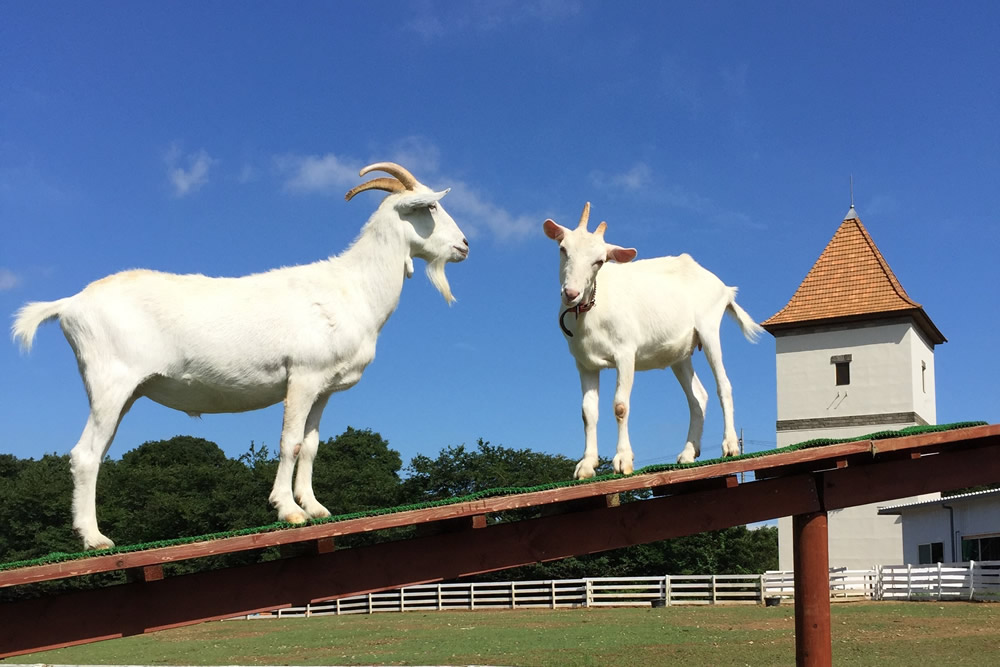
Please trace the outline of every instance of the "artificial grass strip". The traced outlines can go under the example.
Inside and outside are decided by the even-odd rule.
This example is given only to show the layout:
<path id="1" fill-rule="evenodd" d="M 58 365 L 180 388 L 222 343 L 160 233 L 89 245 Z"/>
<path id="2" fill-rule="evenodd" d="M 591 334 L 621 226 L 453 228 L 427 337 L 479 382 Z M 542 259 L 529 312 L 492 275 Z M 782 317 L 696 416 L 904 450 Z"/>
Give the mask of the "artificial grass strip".
<path id="1" fill-rule="evenodd" d="M 836 439 L 818 438 L 780 448 L 743 454 L 733 457 L 708 459 L 689 463 L 655 464 L 633 471 L 636 475 L 699 467 L 718 463 L 757 458 L 783 453 L 828 445 L 869 440 L 879 440 L 986 425 L 985 421 L 972 421 L 937 425 L 912 426 L 900 430 L 875 432 L 867 435 Z M 98 555 L 108 555 L 132 553 L 159 548 L 295 528 L 303 525 L 284 522 L 276 522 L 268 525 L 187 537 L 176 538 L 125 546 L 117 546 L 106 550 L 71 553 L 56 552 L 34 559 L 0 563 L 0 571 L 75 560 Z M 458 497 L 343 514 L 310 521 L 308 525 L 331 523 L 463 503 L 487 498 L 535 492 L 624 478 L 622 474 L 607 474 L 584 480 L 569 480 L 526 487 L 507 487 L 493 488 Z"/>

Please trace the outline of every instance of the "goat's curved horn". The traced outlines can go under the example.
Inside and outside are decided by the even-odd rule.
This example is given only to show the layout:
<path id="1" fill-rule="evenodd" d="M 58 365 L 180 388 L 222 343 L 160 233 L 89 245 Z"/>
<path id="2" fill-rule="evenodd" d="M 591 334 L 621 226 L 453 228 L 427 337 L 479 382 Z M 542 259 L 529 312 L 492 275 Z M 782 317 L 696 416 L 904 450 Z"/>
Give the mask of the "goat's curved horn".
<path id="1" fill-rule="evenodd" d="M 397 163 L 389 162 L 378 162 L 370 165 L 362 169 L 359 175 L 362 176 L 372 171 L 382 171 L 390 174 L 396 178 L 408 190 L 414 190 L 419 183 L 408 170 Z"/>
<path id="2" fill-rule="evenodd" d="M 595 235 L 603 237 L 607 227 L 607 223 L 603 220 L 596 228 L 594 233 Z"/>
<path id="3" fill-rule="evenodd" d="M 346 200 L 349 201 L 356 195 L 361 192 L 373 189 L 383 190 L 389 192 L 404 192 L 406 188 L 403 183 L 396 179 L 383 177 L 374 179 L 361 184 L 348 191 L 345 196 Z"/>
<path id="4" fill-rule="evenodd" d="M 578 228 L 586 229 L 589 218 L 590 210 L 590 202 L 586 202 L 582 212 L 580 220 L 578 224 Z"/>

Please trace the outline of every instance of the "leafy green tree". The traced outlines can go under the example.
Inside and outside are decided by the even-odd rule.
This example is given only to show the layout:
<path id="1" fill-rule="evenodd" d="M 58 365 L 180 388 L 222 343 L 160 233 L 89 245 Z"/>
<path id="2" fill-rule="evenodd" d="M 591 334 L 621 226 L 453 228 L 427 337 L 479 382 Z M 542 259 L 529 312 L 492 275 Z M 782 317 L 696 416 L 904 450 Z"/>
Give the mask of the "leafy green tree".
<path id="1" fill-rule="evenodd" d="M 216 443 L 189 436 L 177 436 L 168 440 L 147 442 L 124 454 L 120 461 L 109 461 L 104 464 L 98 490 L 100 519 L 119 544 L 131 544 L 187 536 L 194 536 L 267 523 L 267 493 L 261 496 L 252 473 L 241 461 L 229 459 Z"/>
<path id="2" fill-rule="evenodd" d="M 313 486 L 317 498 L 334 515 L 391 507 L 400 503 L 400 473 L 402 462 L 399 452 L 389 448 L 389 443 L 380 434 L 369 429 L 360 430 L 349 427 L 341 434 L 321 443 L 314 465 Z"/>
<path id="3" fill-rule="evenodd" d="M 511 449 L 479 439 L 475 449 L 470 451 L 463 445 L 446 447 L 435 460 L 423 455 L 415 456 L 407 468 L 408 477 L 403 483 L 403 495 L 412 502 L 458 497 L 492 488 L 507 487 L 526 487 L 571 479 L 576 462 L 562 455 L 550 455 L 526 449 Z"/>
<path id="4" fill-rule="evenodd" d="M 69 457 L 47 454 L 37 461 L 30 459 L 19 459 L 11 455 L 0 455 L 0 479 L 4 480 L 0 488 L 0 558 L 6 562 L 35 558 L 53 552 L 71 553 L 79 550 L 79 541 L 71 527 L 72 482 L 69 467 Z"/>

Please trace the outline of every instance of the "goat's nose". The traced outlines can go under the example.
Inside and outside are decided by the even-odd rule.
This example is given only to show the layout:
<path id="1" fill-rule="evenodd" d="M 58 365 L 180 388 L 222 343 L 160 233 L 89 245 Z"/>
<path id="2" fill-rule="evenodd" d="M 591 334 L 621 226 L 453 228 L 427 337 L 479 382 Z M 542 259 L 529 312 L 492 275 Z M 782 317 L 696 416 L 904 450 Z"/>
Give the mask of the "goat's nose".
<path id="1" fill-rule="evenodd" d="M 462 242 L 466 248 L 469 248 L 469 244 L 466 238 L 463 237 Z"/>
<path id="2" fill-rule="evenodd" d="M 577 290 L 569 288 L 564 288 L 564 295 L 567 302 L 571 302 L 575 300 L 579 296 L 580 292 Z"/>

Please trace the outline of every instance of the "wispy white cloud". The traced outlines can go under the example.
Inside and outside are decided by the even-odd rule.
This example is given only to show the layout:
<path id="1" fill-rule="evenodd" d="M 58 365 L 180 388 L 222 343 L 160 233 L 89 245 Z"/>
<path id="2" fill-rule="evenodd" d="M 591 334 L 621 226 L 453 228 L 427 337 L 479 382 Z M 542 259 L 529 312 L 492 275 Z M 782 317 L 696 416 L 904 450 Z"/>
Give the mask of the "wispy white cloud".
<path id="1" fill-rule="evenodd" d="M 245 162 L 242 166 L 239 173 L 236 178 L 238 183 L 245 184 L 253 182 L 258 179 L 258 170 L 251 162 Z"/>
<path id="2" fill-rule="evenodd" d="M 677 106 L 688 108 L 693 113 L 697 113 L 702 105 L 702 97 L 699 91 L 699 83 L 693 67 L 673 57 L 665 57 L 661 63 L 660 71 L 661 91 L 667 101 Z"/>
<path id="3" fill-rule="evenodd" d="M 415 4 L 417 14 L 404 24 L 404 29 L 414 33 L 427 40 L 435 39 L 458 32 L 499 30 L 528 23 L 552 23 L 564 21 L 581 13 L 584 6 L 582 0 L 473 0 L 468 2 L 448 4 L 448 12 L 440 12 L 438 6 L 424 3 Z"/>
<path id="4" fill-rule="evenodd" d="M 183 154 L 181 150 L 177 144 L 173 144 L 168 151 L 166 158 L 168 178 L 174 190 L 174 195 L 179 198 L 194 193 L 208 182 L 208 172 L 217 161 L 211 157 L 205 150 L 201 149 L 193 153 Z"/>
<path id="5" fill-rule="evenodd" d="M 291 154 L 275 157 L 275 164 L 278 171 L 284 178 L 283 186 L 286 191 L 301 193 L 343 194 L 341 190 L 346 190 L 358 184 L 359 163 L 346 160 L 332 153 L 321 155 L 295 155 Z"/>
<path id="6" fill-rule="evenodd" d="M 877 194 L 859 208 L 859 215 L 873 217 L 890 217 L 896 214 L 900 208 L 899 203 L 896 198 L 890 195 Z"/>
<path id="7" fill-rule="evenodd" d="M 20 276 L 19 276 L 10 270 L 5 268 L 0 268 L 0 291 L 4 291 L 12 289 L 18 286 L 22 282 Z"/>
<path id="8" fill-rule="evenodd" d="M 667 188 L 657 190 L 657 197 L 664 205 L 694 214 L 700 218 L 706 223 L 722 227 L 742 227 L 752 229 L 766 229 L 766 224 L 755 220 L 745 213 L 727 208 L 711 198 L 702 195 L 675 184 Z"/>
<path id="9" fill-rule="evenodd" d="M 421 136 L 410 136 L 400 139 L 391 145 L 388 152 L 390 160 L 407 167 L 419 180 L 423 174 L 427 179 L 439 173 L 440 157 L 440 149 L 432 142 Z"/>
<path id="10" fill-rule="evenodd" d="M 651 170 L 645 162 L 640 162 L 624 172 L 610 174 L 599 170 L 592 171 L 590 175 L 591 182 L 597 187 L 606 188 L 610 187 L 623 189 L 627 191 L 636 191 L 650 183 L 651 179 Z"/>
<path id="11" fill-rule="evenodd" d="M 364 162 L 332 153 L 321 155 L 301 155 L 287 154 L 274 158 L 274 164 L 283 181 L 282 187 L 285 191 L 300 194 L 342 194 L 362 181 L 357 174 L 363 165 L 381 159 L 387 159 L 402 165 L 412 172 L 417 179 L 431 187 L 447 187 L 451 190 L 443 204 L 467 234 L 473 238 L 487 234 L 500 241 L 519 240 L 534 231 L 540 217 L 515 214 L 493 202 L 489 196 L 464 180 L 449 175 L 440 170 L 440 151 L 435 144 L 420 136 L 410 136 L 397 141 L 376 158 Z"/>
<path id="12" fill-rule="evenodd" d="M 469 236 L 474 238 L 484 233 L 488 234 L 501 241 L 512 241 L 524 239 L 537 230 L 543 217 L 512 213 L 506 209 L 493 203 L 488 197 L 462 181 L 451 181 L 452 189 L 444 203 L 452 215 Z"/>

